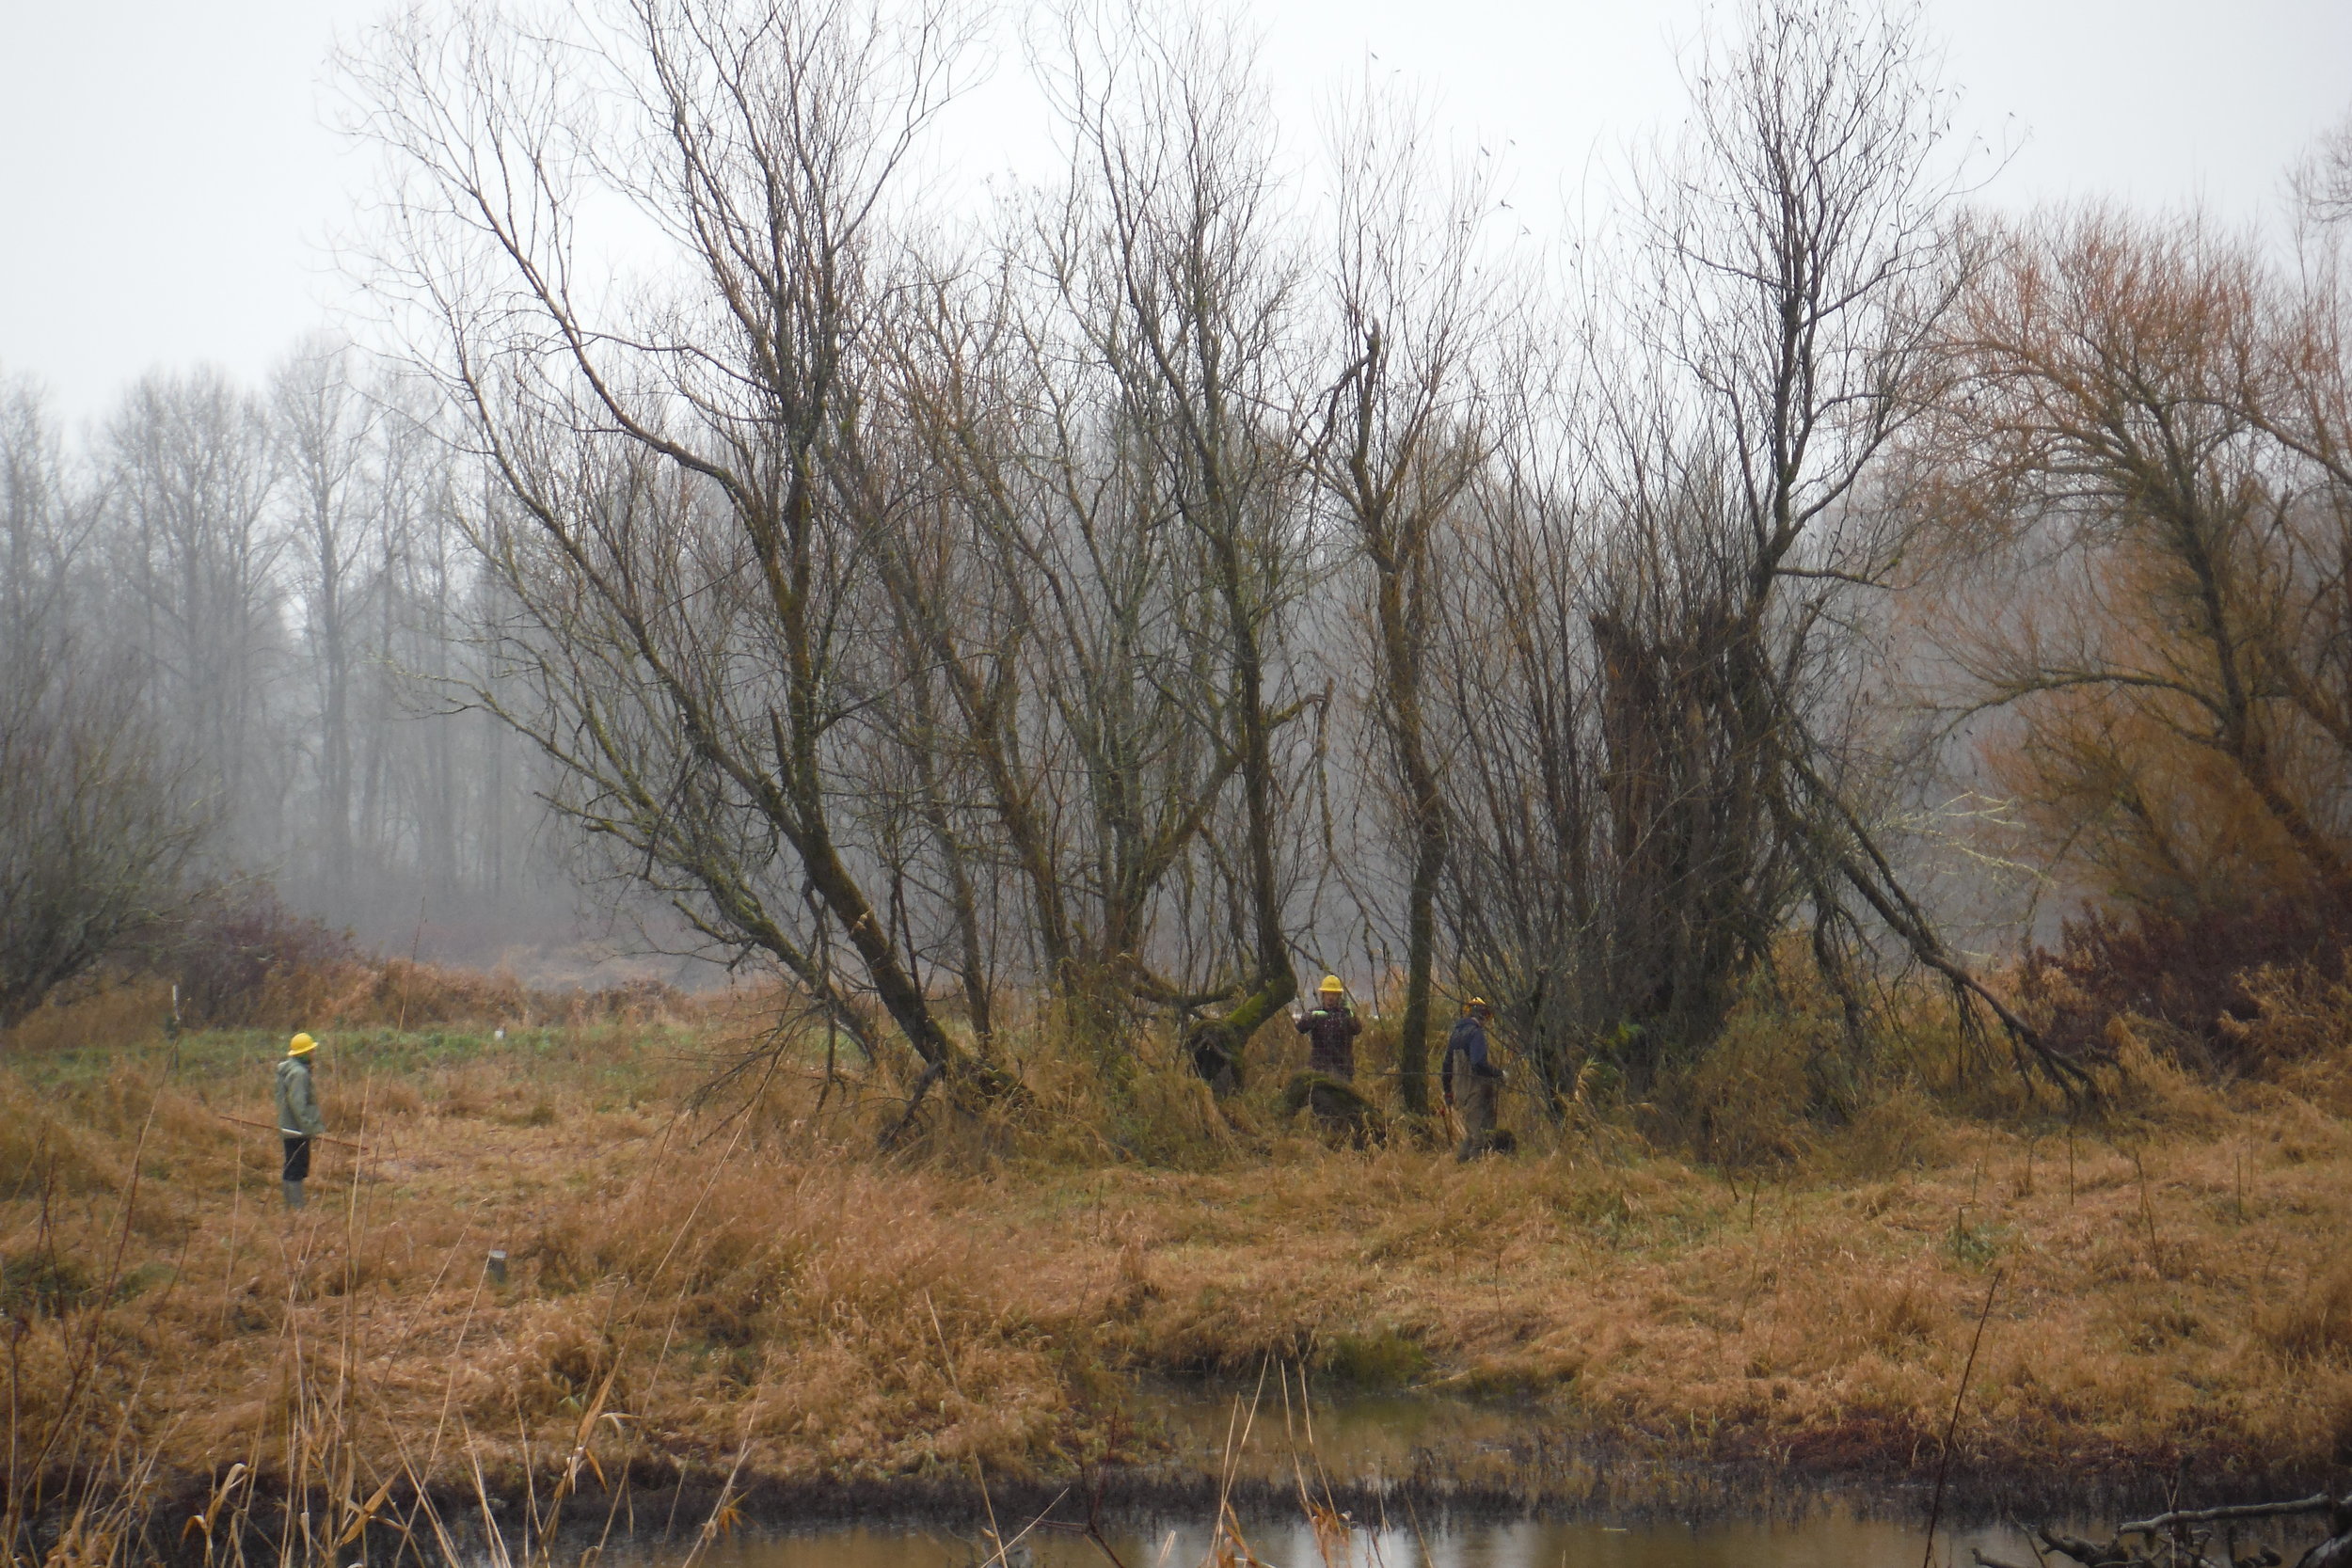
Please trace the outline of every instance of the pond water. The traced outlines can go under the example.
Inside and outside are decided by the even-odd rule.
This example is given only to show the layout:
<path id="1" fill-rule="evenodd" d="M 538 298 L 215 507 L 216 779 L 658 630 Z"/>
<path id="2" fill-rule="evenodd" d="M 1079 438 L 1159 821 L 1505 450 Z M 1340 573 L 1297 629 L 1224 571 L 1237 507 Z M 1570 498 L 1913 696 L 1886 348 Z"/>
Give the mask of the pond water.
<path id="1" fill-rule="evenodd" d="M 1259 1514 L 1239 1519 L 1248 1556 L 1218 1551 L 1212 1506 L 1160 1523 L 1106 1519 L 1099 1544 L 1073 1526 L 1028 1527 L 1026 1516 L 1001 1514 L 994 1523 L 1012 1543 L 998 1565 L 985 1518 L 917 1526 L 840 1525 L 804 1530 L 751 1529 L 707 1544 L 692 1556 L 691 1568 L 1247 1568 L 1251 1558 L 1264 1568 L 1922 1568 L 1928 1543 L 1917 1504 L 1869 1517 L 1825 1497 L 1762 1507 L 1720 1486 L 1628 1465 L 1622 1474 L 1580 1477 L 1591 1490 L 1576 1512 L 1605 1522 L 1482 1516 L 1466 1508 L 1433 1521 L 1379 1499 L 1396 1483 L 1419 1481 L 1508 1497 L 1580 1478 L 1555 1458 L 1540 1481 L 1529 1472 L 1531 1445 L 1544 1423 L 1529 1407 L 1421 1393 L 1332 1393 L 1267 1384 L 1239 1390 L 1176 1384 L 1139 1389 L 1138 1407 L 1162 1426 L 1174 1449 L 1159 1468 L 1167 1476 L 1231 1477 Z M 1995 1527 L 1938 1530 L 1933 1568 L 1972 1566 L 1972 1547 L 2010 1562 L 2033 1564 L 2035 1553 L 2016 1530 Z M 1302 1481 L 1313 1496 L 1327 1483 L 1357 1500 L 1346 1531 L 1320 1539 L 1295 1499 Z M 646 1544 L 626 1553 L 646 1568 L 688 1568 L 688 1529 L 671 1549 Z M 1074 1492 L 1054 1517 L 1083 1518 Z"/>
<path id="2" fill-rule="evenodd" d="M 1859 1510 L 1844 1497 L 1646 1465 L 1545 1451 L 1541 1413 L 1527 1407 L 1421 1393 L 1387 1395 L 1256 1386 L 1243 1391 L 1181 1385 L 1140 1388 L 1137 1409 L 1161 1425 L 1174 1450 L 1155 1470 L 1164 1479 L 1227 1478 L 1240 1498 L 1242 1552 L 1216 1538 L 1212 1503 L 1161 1521 L 1105 1514 L 1099 1542 L 1074 1524 L 1039 1525 L 1007 1511 L 993 1521 L 1010 1544 L 999 1556 L 986 1517 L 910 1525 L 850 1522 L 811 1528 L 750 1528 L 695 1546 L 688 1525 L 668 1542 L 618 1543 L 603 1560 L 614 1568 L 1974 1568 L 1976 1551 L 2008 1563 L 2035 1564 L 2037 1554 L 2018 1528 L 1947 1519 L 1929 1552 L 1924 1485 Z M 1353 1498 L 1345 1526 L 1319 1537 L 1298 1499 L 1301 1493 Z M 2300 1523 L 2246 1530 L 2243 1548 L 2275 1543 L 2291 1563 L 2313 1537 Z M 1506 1499 L 1571 1499 L 1573 1519 L 1519 1516 Z M 1401 1501 L 1413 1495 L 1485 1499 L 1429 1519 Z M 2103 1540 L 2114 1519 L 2047 1521 Z M 1074 1487 L 1051 1517 L 1083 1520 L 1085 1509 Z"/>
<path id="3" fill-rule="evenodd" d="M 1927 1542 L 1923 1529 L 1822 1512 L 1794 1524 L 1742 1523 L 1607 1525 L 1526 1520 L 1354 1531 L 1346 1542 L 1322 1542 L 1302 1523 L 1242 1526 L 1249 1549 L 1268 1568 L 1921 1568 Z M 693 1568 L 975 1568 L 992 1560 L 980 1535 L 849 1527 L 804 1532 L 739 1534 L 704 1548 Z M 1059 1533 L 1018 1539 L 1008 1558 L 1009 1568 L 1111 1568 L 1113 1556 L 1121 1568 L 1202 1568 L 1214 1544 L 1206 1528 L 1182 1526 L 1152 1529 L 1106 1530 L 1108 1552 L 1087 1538 Z M 2035 1560 L 2022 1537 L 2005 1528 L 1937 1532 L 1934 1568 L 1972 1563 L 1971 1547 L 2015 1563 Z"/>

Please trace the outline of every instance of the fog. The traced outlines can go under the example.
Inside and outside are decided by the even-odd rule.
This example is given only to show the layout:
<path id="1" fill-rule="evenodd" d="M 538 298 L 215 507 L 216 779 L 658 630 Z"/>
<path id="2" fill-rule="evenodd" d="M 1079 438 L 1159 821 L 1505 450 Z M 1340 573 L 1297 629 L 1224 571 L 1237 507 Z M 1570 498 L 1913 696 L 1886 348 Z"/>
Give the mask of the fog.
<path id="1" fill-rule="evenodd" d="M 0 200 L 11 239 L 0 251 L 0 370 L 38 376 L 68 422 L 97 417 L 132 379 L 155 368 L 217 364 L 250 387 L 302 333 L 366 312 L 339 248 L 367 191 L 368 163 L 335 129 L 344 104 L 327 58 L 338 39 L 356 43 L 388 9 L 377 0 L 232 0 L 199 7 L 147 0 L 11 8 L 0 65 Z M 2014 210 L 2050 199 L 2094 198 L 2158 208 L 2201 201 L 2228 222 L 2276 221 L 2284 166 L 2352 101 L 2352 8 L 2326 0 L 2251 0 L 2221 9 L 2185 0 L 1935 0 L 1925 8 L 1929 32 L 1942 42 L 1965 127 L 2013 156 L 1985 196 Z M 1311 145 L 1318 103 L 1363 74 L 1412 84 L 1434 99 L 1444 121 L 1508 157 L 1515 206 L 1542 231 L 1606 198 L 1623 147 L 1672 123 L 1684 103 L 1677 55 L 1709 15 L 1698 0 L 1643 0 L 1640 4 L 1285 0 L 1241 8 L 1240 26 L 1257 31 L 1283 135 L 1298 150 Z M 1032 181 L 1052 177 L 1050 118 L 1024 65 L 1020 8 L 1011 8 L 955 135 L 950 184 L 976 186 L 991 173 Z"/>
<path id="2" fill-rule="evenodd" d="M 1558 1091 L 1604 1056 L 1635 1079 L 1722 1030 L 1748 986 L 1802 954 L 1860 1032 L 1867 990 L 1898 972 L 1931 974 L 2061 1079 L 2073 1071 L 1979 975 L 2062 900 L 2206 917 L 2249 887 L 2325 924 L 2352 894 L 2352 688 L 2344 685 L 2345 296 L 2352 149 L 2326 64 L 2352 24 L 2322 8 L 2258 9 L 2219 39 L 2121 12 L 1893 8 L 1792 1 L 1714 10 L 1200 13 L 1107 6 L 1036 14 L 648 1 L 524 25 L 485 7 L 344 15 L 329 67 L 309 11 L 252 46 L 183 17 L 124 31 L 103 75 L 122 113 L 86 119 L 97 39 L 54 19 L 9 178 L 49 237 L 9 251 L 0 451 L 18 793 L 5 891 L 24 909 L 92 900 L 27 972 L 63 972 L 225 887 L 262 888 L 377 950 L 575 975 L 612 950 L 675 949 L 782 976 L 862 1039 L 886 1020 L 935 1069 L 1041 996 L 1105 1021 L 1172 1012 L 1212 1079 L 1313 970 L 1341 970 L 1423 1033 L 1439 990 L 1492 991 Z"/>

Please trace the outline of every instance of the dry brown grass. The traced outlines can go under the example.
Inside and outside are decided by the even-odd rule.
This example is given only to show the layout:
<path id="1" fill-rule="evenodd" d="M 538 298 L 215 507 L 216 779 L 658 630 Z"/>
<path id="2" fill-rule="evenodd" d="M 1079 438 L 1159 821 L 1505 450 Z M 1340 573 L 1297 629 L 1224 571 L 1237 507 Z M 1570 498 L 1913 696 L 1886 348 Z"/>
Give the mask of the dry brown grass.
<path id="1" fill-rule="evenodd" d="M 184 1041 L 176 1071 L 161 1038 L 18 1055 L 0 1082 L 0 1242 L 18 1340 L 14 1395 L 24 1431 L 60 1418 L 77 1345 L 98 1347 L 90 1408 L 124 1412 L 135 1448 L 184 1473 L 284 1472 L 305 1411 L 330 1386 L 363 1491 L 405 1465 L 443 1480 L 558 1469 L 580 1435 L 600 1470 L 675 1464 L 784 1478 L 1041 1473 L 1150 1456 L 1154 1440 L 1131 1418 L 1125 1372 L 1252 1371 L 1268 1356 L 1456 1390 L 1520 1393 L 1560 1425 L 1638 1435 L 1661 1450 L 1897 1470 L 1934 1449 L 1993 1271 L 2002 1275 L 1963 1438 L 1974 1461 L 2022 1465 L 2312 1467 L 2352 1456 L 2352 1281 L 2340 1244 L 2352 1168 L 2340 1049 L 2224 1093 L 2140 1055 L 2133 1091 L 2099 1127 L 1964 1117 L 1922 1086 L 1878 1096 L 1843 1130 L 1786 1138 L 1781 1163 L 1726 1176 L 1649 1149 L 1631 1120 L 1595 1118 L 1531 1137 L 1529 1153 L 1466 1167 L 1412 1145 L 1334 1151 L 1255 1100 L 1228 1119 L 1180 1072 L 1150 1069 L 1117 1109 L 1089 1101 L 1083 1073 L 1047 1060 L 1025 1064 L 1036 1104 L 984 1123 L 938 1123 L 919 1148 L 883 1159 L 873 1135 L 900 1107 L 886 1073 L 829 1085 L 809 1063 L 791 1063 L 753 1100 L 680 1116 L 703 1036 L 657 1022 L 526 1033 L 502 1044 L 431 1034 L 331 1038 L 321 1085 L 336 1128 L 365 1131 L 366 1157 L 326 1149 L 305 1214 L 278 1212 L 273 1139 L 216 1115 L 267 1116 L 269 1037 Z M 122 1195 L 143 1129 L 139 1200 L 126 1219 Z M 485 1280 L 489 1248 L 512 1254 L 509 1285 Z M 103 1262 L 125 1235 L 121 1278 L 107 1291 Z"/>

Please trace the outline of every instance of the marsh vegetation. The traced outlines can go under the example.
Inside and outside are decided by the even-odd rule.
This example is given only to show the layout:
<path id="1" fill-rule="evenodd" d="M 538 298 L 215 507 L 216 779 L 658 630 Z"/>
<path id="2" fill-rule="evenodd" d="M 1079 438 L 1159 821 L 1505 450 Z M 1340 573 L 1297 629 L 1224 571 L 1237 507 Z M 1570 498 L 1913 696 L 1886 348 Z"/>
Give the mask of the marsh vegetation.
<path id="1" fill-rule="evenodd" d="M 1554 257 L 1518 245 L 1501 175 L 1394 91 L 1343 94 L 1311 158 L 1279 136 L 1243 31 L 1181 8 L 1072 4 L 1025 35 L 1060 166 L 965 212 L 924 176 L 988 19 L 958 6 L 625 0 L 571 12 L 421 7 L 355 38 L 336 77 L 376 180 L 361 264 L 390 337 L 305 344 L 262 393 L 159 372 L 76 445 L 25 385 L 0 398 L 0 1304 L 8 1321 L 10 1559 L 463 1557 L 453 1521 L 506 1511 L 543 1568 L 563 1519 L 630 1528 L 658 1494 L 723 1525 L 753 1486 L 997 1488 L 1147 1473 L 1176 1450 L 1137 1378 L 1279 1376 L 1516 1402 L 1530 1436 L 1430 1472 L 1564 1502 L 1595 1497 L 1601 1455 L 1773 1474 L 2181 1477 L 2225 1491 L 2328 1477 L 2352 1459 L 2352 1270 L 2341 1246 L 2352 1105 L 2352 356 L 2345 332 L 2352 134 L 2313 144 L 2285 244 L 2105 206 L 1997 216 L 1915 11 L 1764 0 L 1692 42 L 1685 124 L 1629 158 L 1609 220 Z M 265 1061 L 296 1027 L 321 1035 L 329 1132 L 310 1209 L 276 1208 Z M 1489 1001 L 1509 1156 L 1458 1162 L 1433 1079 L 1448 1013 Z M 511 937 L 575 898 L 602 955 L 657 952 L 707 985 L 540 986 L 496 963 Z M 1369 1025 L 1311 1083 L 1292 1022 L 1302 973 L 1329 970 Z"/>

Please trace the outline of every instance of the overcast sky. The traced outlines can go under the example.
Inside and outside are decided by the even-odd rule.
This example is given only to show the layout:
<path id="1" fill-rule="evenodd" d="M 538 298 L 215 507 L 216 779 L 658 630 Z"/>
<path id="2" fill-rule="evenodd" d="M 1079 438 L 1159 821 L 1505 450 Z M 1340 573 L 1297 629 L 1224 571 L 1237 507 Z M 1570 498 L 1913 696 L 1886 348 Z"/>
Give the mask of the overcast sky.
<path id="1" fill-rule="evenodd" d="M 300 332 L 329 320 L 347 291 L 326 244 L 347 219 L 364 166 L 328 130 L 326 57 L 335 37 L 354 35 L 385 8 L 373 0 L 0 0 L 0 372 L 32 372 L 72 418 L 99 413 L 122 386 L 150 368 L 208 360 L 257 378 Z M 2352 104 L 2351 0 L 1931 0 L 1930 24 L 1945 44 L 1947 79 L 1965 91 L 1963 124 L 2023 146 L 1989 197 L 2007 205 L 2094 195 L 2169 208 L 2196 200 L 2234 222 L 2275 215 L 2284 166 Z M 1428 87 L 1449 120 L 1510 147 L 1518 203 L 1558 208 L 1628 141 L 1673 119 L 1682 97 L 1673 52 L 1706 14 L 1693 0 L 1262 0 L 1251 9 L 1288 136 L 1311 142 L 1310 107 L 1337 81 L 1401 71 Z M 978 101 L 966 135 L 974 167 L 1016 160 L 1042 139 L 1015 55 Z"/>

